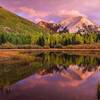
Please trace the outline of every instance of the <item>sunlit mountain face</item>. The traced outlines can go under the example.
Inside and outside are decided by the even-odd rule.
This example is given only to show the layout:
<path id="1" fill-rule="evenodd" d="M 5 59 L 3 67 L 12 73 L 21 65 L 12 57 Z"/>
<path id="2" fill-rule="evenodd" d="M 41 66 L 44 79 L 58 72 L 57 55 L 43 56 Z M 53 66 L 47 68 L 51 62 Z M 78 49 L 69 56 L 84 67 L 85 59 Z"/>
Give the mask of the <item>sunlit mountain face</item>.
<path id="1" fill-rule="evenodd" d="M 13 12 L 16 13 L 16 14 L 26 18 L 35 22 L 38 22 L 42 20 L 51 22 L 55 22 L 56 23 L 63 20 L 69 16 L 83 16 L 88 18 L 99 25 L 100 23 L 100 12 L 99 14 L 100 9 L 99 4 L 100 6 L 100 0 L 92 0 L 92 3 L 91 0 L 33 0 L 29 1 L 25 0 L 0 0 L 0 6 L 1 6 L 8 9 Z"/>

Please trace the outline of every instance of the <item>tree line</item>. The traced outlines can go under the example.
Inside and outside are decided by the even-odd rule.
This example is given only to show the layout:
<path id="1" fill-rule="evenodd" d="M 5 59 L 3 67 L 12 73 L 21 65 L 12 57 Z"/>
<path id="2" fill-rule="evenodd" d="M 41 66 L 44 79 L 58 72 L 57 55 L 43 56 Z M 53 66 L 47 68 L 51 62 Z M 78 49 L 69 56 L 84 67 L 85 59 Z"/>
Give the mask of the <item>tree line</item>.
<path id="1" fill-rule="evenodd" d="M 89 34 L 82 34 L 76 33 L 78 34 L 70 33 L 65 33 L 59 34 L 61 33 L 51 34 L 41 34 L 43 33 L 39 34 L 41 33 L 37 34 L 24 34 L 20 33 L 22 34 L 17 33 L 19 34 L 15 33 L 17 34 L 11 33 L 0 33 L 0 44 L 3 44 L 8 42 L 15 45 L 23 45 L 28 44 L 35 45 L 44 46 L 53 47 L 51 48 L 55 47 L 71 45 L 80 44 L 89 44 L 93 43 L 100 42 L 100 34 L 91 33 Z"/>

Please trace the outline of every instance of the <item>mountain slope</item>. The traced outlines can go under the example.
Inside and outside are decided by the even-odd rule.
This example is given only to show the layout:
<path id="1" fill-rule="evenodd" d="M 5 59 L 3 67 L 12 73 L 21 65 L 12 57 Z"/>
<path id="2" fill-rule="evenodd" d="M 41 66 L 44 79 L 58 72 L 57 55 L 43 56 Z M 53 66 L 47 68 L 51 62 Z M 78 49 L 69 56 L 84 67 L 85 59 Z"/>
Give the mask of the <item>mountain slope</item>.
<path id="1" fill-rule="evenodd" d="M 41 21 L 38 23 L 36 24 L 46 29 L 53 30 L 51 31 L 57 32 L 58 28 L 60 28 L 60 25 L 54 23 L 44 22 L 46 21 Z"/>
<path id="2" fill-rule="evenodd" d="M 79 32 L 84 34 L 88 33 L 97 32 L 99 31 L 99 29 L 96 25 L 96 23 L 95 25 L 92 21 L 85 17 L 79 16 L 70 16 L 60 22 L 56 24 L 54 23 L 50 23 L 42 21 L 38 23 L 38 25 L 47 29 L 51 30 L 55 32 L 60 32 L 65 33 L 66 32 L 75 33 Z"/>
<path id="3" fill-rule="evenodd" d="M 70 17 L 60 22 L 61 25 L 72 26 L 78 24 L 76 23 L 84 24 L 84 23 L 88 25 L 94 25 L 94 23 L 88 19 L 84 17 L 81 16 L 73 17 L 74 16 Z"/>
<path id="4" fill-rule="evenodd" d="M 93 23 L 93 22 L 86 18 L 81 16 L 77 16 L 79 17 L 70 17 L 60 22 L 59 24 L 64 27 L 67 27 L 70 32 L 76 32 L 80 29 L 83 29 L 84 25 L 89 26 L 89 25 L 94 26 L 96 25 Z"/>
<path id="5" fill-rule="evenodd" d="M 18 16 L 8 11 L 1 7 L 0 8 L 0 32 L 9 32 L 20 33 L 29 34 L 38 33 L 42 33 L 46 31 L 46 30 L 42 28 L 34 23 L 32 23 L 32 22 Z"/>

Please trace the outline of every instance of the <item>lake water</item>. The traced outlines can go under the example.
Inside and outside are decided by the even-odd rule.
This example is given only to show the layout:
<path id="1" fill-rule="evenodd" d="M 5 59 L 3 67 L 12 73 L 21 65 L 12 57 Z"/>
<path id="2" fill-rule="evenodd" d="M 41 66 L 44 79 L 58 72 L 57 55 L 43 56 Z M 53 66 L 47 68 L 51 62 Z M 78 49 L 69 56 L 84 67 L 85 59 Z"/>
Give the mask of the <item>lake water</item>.
<path id="1" fill-rule="evenodd" d="M 20 62 L 20 63 L 16 61 L 14 63 L 14 59 L 4 60 L 0 59 L 0 100 L 98 100 L 97 97 L 97 85 L 100 81 L 100 57 L 93 55 L 84 55 L 70 54 L 66 52 L 20 52 L 23 54 L 27 54 L 27 56 L 32 56 L 34 59 L 34 61 L 24 63 L 26 62 Z"/>

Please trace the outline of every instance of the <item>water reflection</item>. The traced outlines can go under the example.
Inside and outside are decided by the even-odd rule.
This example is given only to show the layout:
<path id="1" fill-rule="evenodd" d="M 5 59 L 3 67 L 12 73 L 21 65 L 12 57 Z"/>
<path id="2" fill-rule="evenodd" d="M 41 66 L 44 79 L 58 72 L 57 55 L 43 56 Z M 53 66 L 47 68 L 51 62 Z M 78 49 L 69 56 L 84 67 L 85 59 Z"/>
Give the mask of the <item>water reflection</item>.
<path id="1" fill-rule="evenodd" d="M 33 56 L 38 59 L 34 60 L 34 62 L 30 62 L 29 64 L 22 65 L 21 63 L 19 64 L 16 63 L 12 65 L 13 64 L 0 64 L 0 89 L 1 91 L 0 96 L 1 100 L 47 100 L 93 100 L 97 100 L 96 93 L 96 86 L 97 84 L 100 80 L 100 58 L 93 57 L 89 56 L 82 56 L 74 55 L 70 55 L 64 52 L 56 53 L 58 52 L 45 52 L 41 53 L 29 53 L 29 55 Z"/>

